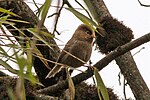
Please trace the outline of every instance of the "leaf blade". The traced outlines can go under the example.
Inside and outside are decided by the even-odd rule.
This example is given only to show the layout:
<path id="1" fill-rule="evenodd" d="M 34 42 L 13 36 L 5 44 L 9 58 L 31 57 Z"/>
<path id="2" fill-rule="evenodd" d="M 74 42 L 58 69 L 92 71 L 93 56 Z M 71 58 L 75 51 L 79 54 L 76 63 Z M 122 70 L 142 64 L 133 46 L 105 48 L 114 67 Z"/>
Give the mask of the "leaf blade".
<path id="1" fill-rule="evenodd" d="M 73 8 L 65 8 L 68 10 L 73 13 L 76 17 L 80 19 L 83 23 L 88 24 L 95 25 L 93 26 L 98 27 L 97 23 L 95 23 L 95 22 L 84 15 Z"/>
<path id="2" fill-rule="evenodd" d="M 109 100 L 109 97 L 107 89 L 104 84 L 102 79 L 99 73 L 98 74 L 98 69 L 94 67 L 94 74 L 96 79 L 97 85 L 97 89 L 99 98 L 102 99 L 103 98 L 105 100 Z M 101 98 L 101 96 L 102 96 L 102 97 Z"/>

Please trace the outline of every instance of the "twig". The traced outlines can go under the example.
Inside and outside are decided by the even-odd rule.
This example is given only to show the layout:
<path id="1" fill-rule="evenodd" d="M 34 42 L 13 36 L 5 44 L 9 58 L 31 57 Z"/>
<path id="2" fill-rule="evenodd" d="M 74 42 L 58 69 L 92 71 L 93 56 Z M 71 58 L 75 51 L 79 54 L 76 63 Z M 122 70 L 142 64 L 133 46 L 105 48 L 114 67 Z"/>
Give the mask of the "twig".
<path id="1" fill-rule="evenodd" d="M 124 77 L 123 88 L 123 92 L 125 100 L 127 100 L 125 87 L 126 85 L 126 81 Z"/>
<path id="2" fill-rule="evenodd" d="M 34 5 L 35 5 L 38 11 L 39 14 L 40 10 L 38 9 L 40 9 L 35 1 L 36 0 L 32 0 Z"/>
<path id="3" fill-rule="evenodd" d="M 150 5 L 148 5 L 142 4 L 140 0 L 137 1 L 139 2 L 141 6 L 148 7 L 150 7 Z"/>
<path id="4" fill-rule="evenodd" d="M 61 12 L 64 5 L 64 1 L 63 3 L 59 10 L 58 9 L 57 7 L 57 11 L 58 11 L 56 16 L 55 19 L 54 29 L 52 34 L 54 34 L 55 30 L 58 34 L 59 32 L 57 30 L 57 25 L 60 15 Z M 58 0 L 58 2 L 59 2 L 59 1 Z M 58 4 L 59 6 L 59 3 Z"/>
<path id="5" fill-rule="evenodd" d="M 63 0 L 64 4 L 66 4 L 68 7 L 73 8 L 69 2 L 67 1 L 69 0 Z"/>
<path id="6" fill-rule="evenodd" d="M 142 52 L 140 51 L 146 48 L 144 47 L 143 47 L 135 53 L 132 55 L 134 56 L 139 53 Z"/>
<path id="7" fill-rule="evenodd" d="M 90 14 L 87 10 L 88 9 L 84 9 L 86 8 L 82 5 L 76 0 L 75 0 L 86 12 L 90 18 L 92 20 L 93 20 Z"/>
<path id="8" fill-rule="evenodd" d="M 119 72 L 118 77 L 119 78 L 118 81 L 119 81 L 119 85 L 121 85 L 121 72 Z"/>

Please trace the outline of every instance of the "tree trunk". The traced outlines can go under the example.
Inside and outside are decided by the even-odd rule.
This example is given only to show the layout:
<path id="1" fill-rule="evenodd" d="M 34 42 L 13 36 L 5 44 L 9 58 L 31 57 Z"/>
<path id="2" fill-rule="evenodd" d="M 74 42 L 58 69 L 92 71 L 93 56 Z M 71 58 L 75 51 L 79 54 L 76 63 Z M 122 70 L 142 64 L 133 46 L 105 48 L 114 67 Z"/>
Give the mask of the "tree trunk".
<path id="1" fill-rule="evenodd" d="M 137 100 L 146 100 L 150 99 L 150 92 L 148 88 L 139 71 L 138 70 L 138 69 L 134 60 L 130 52 L 129 52 L 122 55 L 115 59 L 122 73 L 127 81 L 127 82 L 129 85 L 134 95 Z M 94 10 L 98 13 L 93 16 L 95 16 L 99 18 L 98 22 L 100 23 L 102 19 L 106 16 L 111 16 L 111 15 L 108 10 L 103 0 L 90 0 L 90 1 L 94 8 L 93 10 Z"/>

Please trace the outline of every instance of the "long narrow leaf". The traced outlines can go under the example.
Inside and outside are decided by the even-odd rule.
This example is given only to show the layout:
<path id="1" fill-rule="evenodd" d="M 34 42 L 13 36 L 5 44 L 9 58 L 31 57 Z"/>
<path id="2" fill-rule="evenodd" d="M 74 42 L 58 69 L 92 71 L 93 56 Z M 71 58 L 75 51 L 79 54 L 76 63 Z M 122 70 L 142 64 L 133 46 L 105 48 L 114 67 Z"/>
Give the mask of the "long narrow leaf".
<path id="1" fill-rule="evenodd" d="M 7 89 L 9 98 L 11 99 L 9 100 L 16 100 L 15 96 L 13 92 L 13 89 L 9 87 Z"/>
<path id="2" fill-rule="evenodd" d="M 7 19 L 7 21 L 11 21 L 16 22 L 29 24 L 29 22 L 21 20 L 16 19 L 18 20 L 14 19 Z"/>
<path id="3" fill-rule="evenodd" d="M 84 15 L 73 8 L 65 8 L 71 12 L 84 23 L 88 25 L 90 24 L 96 26 L 94 27 L 98 27 L 98 26 L 95 22 Z"/>
<path id="4" fill-rule="evenodd" d="M 69 72 L 68 69 L 69 68 L 66 68 L 67 76 L 69 88 L 71 100 L 74 100 L 75 96 L 75 89 L 74 84 L 71 77 Z"/>
<path id="5" fill-rule="evenodd" d="M 5 57 L 8 59 L 4 62 L 7 62 L 9 60 L 15 63 L 16 63 L 15 58 L 13 56 L 9 56 L 9 55 L 2 52 L 0 52 L 1 56 L 2 54 L 4 58 Z"/>
<path id="6" fill-rule="evenodd" d="M 42 84 L 40 83 L 39 82 L 33 75 L 32 72 L 32 55 L 33 51 L 31 51 L 32 47 L 31 45 L 30 47 L 30 42 L 28 41 L 26 42 L 26 46 L 27 50 L 26 48 L 27 54 L 27 73 L 26 78 L 32 82 L 34 84 Z"/>
<path id="7" fill-rule="evenodd" d="M 97 89 L 100 100 L 103 98 L 103 100 L 109 100 L 109 97 L 107 89 L 104 84 L 102 79 L 99 73 L 98 74 L 98 69 L 94 67 L 94 74 L 96 79 L 97 85 Z"/>
<path id="8" fill-rule="evenodd" d="M 94 8 L 92 4 L 91 5 L 91 0 L 83 0 L 88 8 L 90 12 L 94 19 L 98 22 L 99 18 L 97 17 L 97 13 Z"/>
<path id="9" fill-rule="evenodd" d="M 0 7 L 0 12 L 7 13 L 8 15 L 17 16 L 15 17 L 20 17 L 20 16 L 10 11 Z"/>
<path id="10" fill-rule="evenodd" d="M 29 77 L 28 75 L 24 74 L 24 78 L 32 82 L 32 83 L 40 85 L 44 87 L 44 85 L 37 80 L 35 76 Z M 34 77 L 34 78 L 33 79 L 33 77 Z"/>
<path id="11" fill-rule="evenodd" d="M 12 68 L 11 66 L 1 59 L 0 60 L 0 65 L 1 65 L 9 71 L 14 74 L 17 74 L 18 71 Z"/>
<path id="12" fill-rule="evenodd" d="M 33 28 L 29 28 L 29 29 L 26 30 L 30 32 L 33 34 L 33 35 L 39 39 L 48 46 L 48 47 L 52 49 L 49 43 L 44 40 L 38 33 L 44 34 L 44 31 L 41 31 L 37 29 Z"/>
<path id="13" fill-rule="evenodd" d="M 4 55 L 8 55 L 7 54 L 3 48 L 1 47 L 0 46 L 0 50 Z"/>
<path id="14" fill-rule="evenodd" d="M 1 22 L 2 21 L 6 21 L 8 19 L 9 15 L 4 16 L 0 17 Z"/>
<path id="15" fill-rule="evenodd" d="M 0 24 L 5 24 L 14 25 L 16 23 L 6 21 L 0 20 Z"/>
<path id="16" fill-rule="evenodd" d="M 41 52 L 35 47 L 33 51 L 32 52 L 36 54 L 38 58 L 42 61 L 47 68 L 50 69 L 47 61 L 43 56 Z"/>
<path id="17" fill-rule="evenodd" d="M 41 20 L 40 24 L 42 25 L 44 22 L 46 18 L 48 11 L 50 7 L 51 3 L 52 0 L 46 0 L 41 9 L 41 10 L 40 14 L 41 12 L 40 16 L 41 14 L 40 18 L 41 16 Z M 40 25 L 40 27 L 41 27 L 41 26 Z"/>

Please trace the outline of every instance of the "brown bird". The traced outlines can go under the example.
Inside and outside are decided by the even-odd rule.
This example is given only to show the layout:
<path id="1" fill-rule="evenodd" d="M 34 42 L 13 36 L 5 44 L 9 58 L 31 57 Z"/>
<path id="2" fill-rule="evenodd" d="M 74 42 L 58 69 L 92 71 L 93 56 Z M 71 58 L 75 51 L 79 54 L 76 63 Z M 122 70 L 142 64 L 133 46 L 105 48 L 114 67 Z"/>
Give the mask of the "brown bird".
<path id="1" fill-rule="evenodd" d="M 82 66 L 89 60 L 91 55 L 93 42 L 95 35 L 94 31 L 88 26 L 84 24 L 81 24 L 75 31 L 75 32 L 70 40 L 69 40 L 60 54 L 59 58 L 58 58 L 57 62 L 62 64 L 64 65 L 60 65 L 56 64 L 52 70 L 50 71 L 46 77 L 47 78 L 53 77 L 56 74 L 61 70 L 61 68 L 68 66 L 70 66 L 74 68 L 76 68 Z"/>

